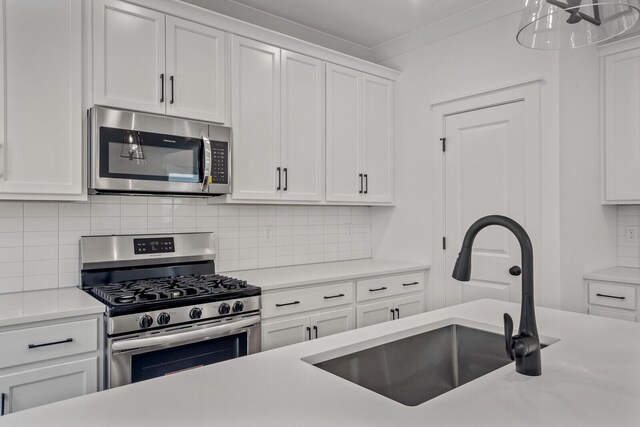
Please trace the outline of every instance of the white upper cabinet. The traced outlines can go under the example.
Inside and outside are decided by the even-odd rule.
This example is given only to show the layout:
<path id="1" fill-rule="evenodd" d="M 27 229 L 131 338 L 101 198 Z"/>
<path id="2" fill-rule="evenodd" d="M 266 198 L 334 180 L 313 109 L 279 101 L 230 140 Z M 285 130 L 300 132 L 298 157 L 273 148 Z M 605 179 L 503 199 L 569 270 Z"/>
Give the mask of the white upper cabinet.
<path id="1" fill-rule="evenodd" d="M 327 144 L 327 160 L 326 164 L 327 182 L 326 199 L 331 202 L 357 202 L 362 199 L 363 177 L 361 155 L 361 82 L 360 73 L 351 69 L 332 64 L 327 64 L 327 110 L 326 114 L 327 126 L 326 140 Z"/>
<path id="2" fill-rule="evenodd" d="M 94 61 L 94 104 L 154 113 L 164 113 L 166 97 L 164 93 L 166 84 L 165 65 L 165 15 L 154 11 L 116 0 L 96 0 L 93 5 L 94 11 L 93 27 Z"/>
<path id="3" fill-rule="evenodd" d="M 0 9 L 0 62 L 0 189 L 0 199 L 50 199 L 71 200 L 83 197 L 82 90 L 82 0 L 30 0 L 3 0 Z"/>
<path id="4" fill-rule="evenodd" d="M 224 54 L 225 33 L 209 27 L 173 17 L 166 16 L 166 73 L 168 80 L 167 92 L 168 102 L 166 106 L 168 115 L 221 123 L 225 123 L 225 103 Z"/>
<path id="5" fill-rule="evenodd" d="M 93 33 L 94 65 L 94 104 L 220 123 L 226 122 L 225 69 L 225 33 L 215 29 L 117 0 L 95 0 L 94 5 Z"/>
<path id="6" fill-rule="evenodd" d="M 235 36 L 232 39 L 232 126 L 234 134 L 233 151 L 233 199 L 249 199 L 270 200 L 279 199 L 283 183 L 282 168 L 280 164 L 280 49 L 266 44 Z"/>
<path id="7" fill-rule="evenodd" d="M 603 109 L 604 140 L 603 179 L 603 202 L 610 204 L 640 204 L 640 119 L 640 51 L 640 41 L 628 40 L 621 45 L 617 44 L 605 48 L 600 52 L 604 54 L 602 59 L 604 108 Z M 630 47 L 627 43 L 634 43 L 637 48 L 616 52 L 612 52 L 618 45 L 622 49 Z"/>
<path id="8" fill-rule="evenodd" d="M 358 202 L 368 204 L 393 202 L 394 181 L 393 110 L 393 85 L 391 81 L 383 79 L 340 66 L 327 64 L 327 160 L 326 164 L 327 176 L 327 187 L 326 196 L 328 202 Z"/>
<path id="9" fill-rule="evenodd" d="M 324 127 L 324 62 L 292 52 L 282 51 L 282 100 L 281 163 L 283 170 L 283 182 L 281 198 L 285 200 L 312 201 L 322 200 L 324 170 L 323 169 Z"/>

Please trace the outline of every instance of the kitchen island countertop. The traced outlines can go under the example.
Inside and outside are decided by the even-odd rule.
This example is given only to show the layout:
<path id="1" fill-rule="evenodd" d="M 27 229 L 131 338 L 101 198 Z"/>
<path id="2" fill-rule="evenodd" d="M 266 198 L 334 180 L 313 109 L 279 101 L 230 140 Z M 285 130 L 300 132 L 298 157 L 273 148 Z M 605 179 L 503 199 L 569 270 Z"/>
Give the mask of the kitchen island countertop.
<path id="1" fill-rule="evenodd" d="M 543 376 L 528 377 L 517 374 L 512 363 L 460 387 L 415 407 L 405 406 L 316 368 L 302 359 L 320 354 L 331 355 L 346 346 L 368 347 L 440 327 L 451 322 L 501 332 L 503 311 L 509 312 L 518 325 L 519 305 L 491 300 L 479 300 L 250 356 L 36 408 L 0 418 L 0 426 L 133 426 L 178 425 L 201 426 L 233 425 L 250 426 L 414 426 L 437 425 L 538 426 L 637 425 L 640 421 L 640 324 L 542 308 L 537 308 L 538 326 L 543 342 L 555 342 L 542 351 Z"/>

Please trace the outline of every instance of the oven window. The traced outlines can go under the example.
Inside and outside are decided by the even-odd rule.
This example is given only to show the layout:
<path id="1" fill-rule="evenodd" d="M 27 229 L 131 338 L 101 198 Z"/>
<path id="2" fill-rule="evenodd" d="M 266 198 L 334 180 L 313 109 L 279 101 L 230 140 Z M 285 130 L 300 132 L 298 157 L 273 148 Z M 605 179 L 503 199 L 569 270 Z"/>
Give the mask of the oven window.
<path id="1" fill-rule="evenodd" d="M 247 345 L 248 333 L 244 333 L 215 339 L 187 344 L 180 346 L 134 355 L 131 358 L 131 379 L 133 383 L 211 364 L 247 355 Z"/>
<path id="2" fill-rule="evenodd" d="M 100 176 L 107 178 L 196 183 L 201 182 L 203 174 L 201 164 L 202 141 L 198 139 L 106 127 L 100 127 Z"/>

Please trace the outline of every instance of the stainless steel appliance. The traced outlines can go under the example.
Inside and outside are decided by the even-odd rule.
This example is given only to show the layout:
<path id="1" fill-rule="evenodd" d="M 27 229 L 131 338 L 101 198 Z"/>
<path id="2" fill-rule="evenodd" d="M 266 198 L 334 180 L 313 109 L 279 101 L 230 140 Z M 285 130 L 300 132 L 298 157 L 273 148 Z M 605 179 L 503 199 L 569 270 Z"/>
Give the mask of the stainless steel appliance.
<path id="1" fill-rule="evenodd" d="M 261 345 L 260 322 L 260 288 L 239 280 L 215 274 L 215 256 L 212 233 L 185 233 L 183 234 L 90 236 L 81 238 L 82 289 L 108 306 L 105 315 L 105 388 L 111 388 L 239 357 L 260 351 Z"/>
<path id="2" fill-rule="evenodd" d="M 93 107 L 88 112 L 89 146 L 88 186 L 90 194 L 106 193 L 163 194 L 176 194 L 210 196 L 229 193 L 231 189 L 231 133 L 230 128 L 208 123 L 100 107 Z"/>

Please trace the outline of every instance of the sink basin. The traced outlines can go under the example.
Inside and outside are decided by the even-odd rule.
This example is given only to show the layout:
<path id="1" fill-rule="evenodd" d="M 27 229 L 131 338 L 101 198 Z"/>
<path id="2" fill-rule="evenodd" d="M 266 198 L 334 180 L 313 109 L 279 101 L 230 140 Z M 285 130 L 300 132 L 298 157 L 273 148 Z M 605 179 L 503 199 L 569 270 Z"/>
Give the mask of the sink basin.
<path id="1" fill-rule="evenodd" d="M 317 367 L 407 406 L 416 406 L 506 365 L 512 362 L 506 354 L 503 335 L 455 324 L 447 326 L 314 364 Z"/>

